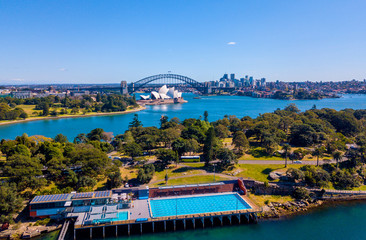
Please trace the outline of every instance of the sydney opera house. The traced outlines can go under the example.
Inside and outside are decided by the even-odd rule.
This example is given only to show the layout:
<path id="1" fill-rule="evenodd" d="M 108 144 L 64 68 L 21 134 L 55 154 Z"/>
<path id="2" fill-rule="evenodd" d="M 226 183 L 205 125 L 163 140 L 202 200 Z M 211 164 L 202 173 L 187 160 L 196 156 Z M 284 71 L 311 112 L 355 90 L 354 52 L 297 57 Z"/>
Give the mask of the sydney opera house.
<path id="1" fill-rule="evenodd" d="M 182 93 L 177 90 L 176 91 L 174 87 L 170 88 L 166 88 L 168 87 L 165 85 L 161 87 L 158 92 L 154 91 L 151 92 L 150 96 L 148 95 L 141 95 L 141 100 L 147 100 L 152 99 L 150 100 L 167 99 L 178 99 L 182 98 Z"/>

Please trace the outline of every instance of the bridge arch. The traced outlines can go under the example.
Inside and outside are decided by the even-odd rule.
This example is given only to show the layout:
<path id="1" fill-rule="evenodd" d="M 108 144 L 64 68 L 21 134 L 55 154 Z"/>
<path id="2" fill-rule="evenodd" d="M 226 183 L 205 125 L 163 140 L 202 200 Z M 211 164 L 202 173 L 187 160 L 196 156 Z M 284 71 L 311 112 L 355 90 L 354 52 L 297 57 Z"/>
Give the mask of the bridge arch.
<path id="1" fill-rule="evenodd" d="M 129 88 L 129 92 L 133 92 L 138 90 L 142 88 L 148 84 L 152 82 L 164 79 L 170 79 L 177 80 L 183 83 L 185 83 L 194 88 L 200 91 L 201 91 L 204 86 L 203 84 L 191 78 L 182 75 L 174 74 L 157 74 L 159 75 L 155 75 L 147 77 L 135 82 L 130 84 Z"/>

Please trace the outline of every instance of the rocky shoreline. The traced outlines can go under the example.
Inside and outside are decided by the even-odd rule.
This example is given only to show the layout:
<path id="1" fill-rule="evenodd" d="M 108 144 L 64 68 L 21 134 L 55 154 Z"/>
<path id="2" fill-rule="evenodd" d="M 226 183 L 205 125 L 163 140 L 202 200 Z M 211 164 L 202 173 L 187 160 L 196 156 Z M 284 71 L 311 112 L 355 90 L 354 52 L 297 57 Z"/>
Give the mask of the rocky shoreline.
<path id="1" fill-rule="evenodd" d="M 37 226 L 25 226 L 30 223 L 25 222 L 23 225 L 18 228 L 16 226 L 12 226 L 8 229 L 0 232 L 0 239 L 29 239 L 37 237 L 42 235 L 43 234 L 50 233 L 57 230 L 61 230 L 62 224 L 54 224 L 50 226 L 41 226 L 43 225 Z"/>
<path id="2" fill-rule="evenodd" d="M 263 208 L 263 212 L 257 216 L 261 219 L 276 219 L 290 216 L 308 211 L 321 206 L 323 205 L 324 201 L 320 200 L 297 200 L 295 201 L 291 201 L 283 203 L 274 202 L 270 203 L 264 207 Z"/>

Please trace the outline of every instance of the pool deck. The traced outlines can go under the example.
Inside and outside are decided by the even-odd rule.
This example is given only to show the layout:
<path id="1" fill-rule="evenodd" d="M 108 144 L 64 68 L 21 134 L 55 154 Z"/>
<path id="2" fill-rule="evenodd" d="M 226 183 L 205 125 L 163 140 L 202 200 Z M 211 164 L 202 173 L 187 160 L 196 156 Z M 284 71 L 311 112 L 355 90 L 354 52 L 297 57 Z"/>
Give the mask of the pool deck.
<path id="1" fill-rule="evenodd" d="M 119 211 L 129 211 L 129 220 L 114 221 L 110 223 L 106 223 L 95 225 L 85 225 L 84 220 L 80 221 L 78 218 L 74 225 L 75 229 L 82 229 L 98 227 L 110 226 L 114 226 L 135 224 L 142 223 L 138 219 L 144 219 L 143 223 L 176 220 L 192 219 L 210 217 L 228 216 L 242 214 L 248 214 L 261 212 L 262 210 L 249 199 L 245 196 L 238 195 L 252 208 L 250 209 L 236 210 L 207 213 L 192 214 L 184 215 L 161 217 L 157 217 L 155 218 L 151 216 L 149 200 L 133 200 L 133 208 L 125 209 Z M 218 195 L 217 193 L 215 194 L 211 194 L 189 195 L 185 195 L 174 197 L 168 197 L 152 198 L 152 200 L 165 199 L 171 199 L 193 197 L 205 197 L 214 195 Z M 229 194 L 238 194 L 234 192 L 230 192 L 228 193 L 220 193 L 220 195 Z"/>

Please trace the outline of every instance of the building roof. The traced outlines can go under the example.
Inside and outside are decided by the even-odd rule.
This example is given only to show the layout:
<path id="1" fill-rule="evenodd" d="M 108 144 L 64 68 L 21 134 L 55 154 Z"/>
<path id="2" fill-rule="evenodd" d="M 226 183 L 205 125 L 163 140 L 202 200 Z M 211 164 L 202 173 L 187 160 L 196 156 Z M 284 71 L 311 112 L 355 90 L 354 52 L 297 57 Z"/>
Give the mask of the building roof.
<path id="1" fill-rule="evenodd" d="M 65 201 L 70 199 L 71 198 L 70 194 L 56 194 L 54 195 L 43 195 L 37 196 L 32 199 L 31 204 L 34 203 L 52 202 Z"/>
<path id="2" fill-rule="evenodd" d="M 77 193 L 60 194 L 48 195 L 42 195 L 34 197 L 30 203 L 31 204 L 41 203 L 54 202 L 66 201 L 75 200 L 96 199 L 101 198 L 108 198 L 112 196 L 112 190 L 108 190 L 106 191 L 87 192 Z"/>

